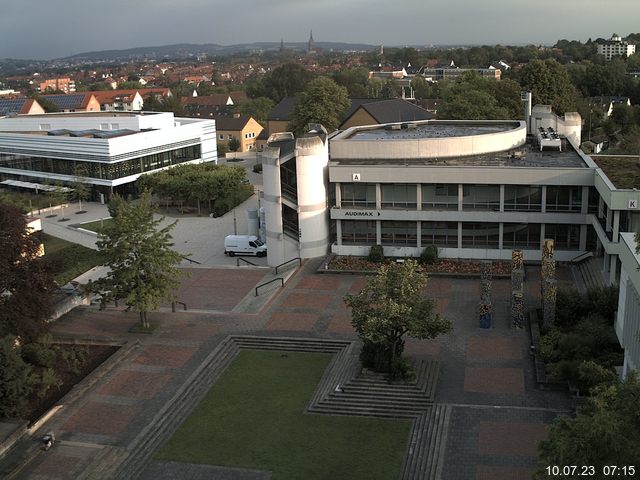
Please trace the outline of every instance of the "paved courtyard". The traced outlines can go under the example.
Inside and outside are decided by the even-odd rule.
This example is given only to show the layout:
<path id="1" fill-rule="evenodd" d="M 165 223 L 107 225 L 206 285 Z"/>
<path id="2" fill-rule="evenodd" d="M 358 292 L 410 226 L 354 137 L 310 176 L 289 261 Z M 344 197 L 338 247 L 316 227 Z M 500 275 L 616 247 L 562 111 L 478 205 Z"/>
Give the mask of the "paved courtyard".
<path id="1" fill-rule="evenodd" d="M 351 339 L 356 337 L 350 323 L 350 314 L 342 299 L 346 293 L 359 291 L 366 283 L 366 277 L 355 275 L 316 274 L 315 269 L 320 264 L 318 260 L 307 262 L 292 276 L 284 288 L 266 294 L 258 313 L 239 313 L 238 306 L 252 296 L 254 286 L 264 278 L 265 270 L 240 268 L 194 269 L 190 278 L 185 280 L 179 294 L 190 310 L 173 313 L 167 308 L 150 316 L 161 323 L 159 329 L 151 335 L 129 334 L 128 329 L 137 322 L 137 316 L 112 307 L 103 312 L 91 307 L 78 308 L 58 321 L 53 328 L 54 335 L 126 344 L 111 365 L 77 400 L 63 407 L 43 428 L 55 432 L 60 441 L 48 452 L 38 453 L 23 469 L 18 478 L 58 480 L 80 478 L 87 469 L 105 468 L 126 454 L 128 448 L 142 437 L 153 420 L 227 335 L 234 333 L 250 333 L 256 335 Z M 536 465 L 536 444 L 546 436 L 546 427 L 558 414 L 570 411 L 571 401 L 562 394 L 536 390 L 526 331 L 511 329 L 508 320 L 509 280 L 494 280 L 493 294 L 495 315 L 491 330 L 479 329 L 475 313 L 480 295 L 479 280 L 434 277 L 429 280 L 428 293 L 437 300 L 437 310 L 454 322 L 453 333 L 431 341 L 407 340 L 405 353 L 415 358 L 439 359 L 441 370 L 435 401 L 452 406 L 452 412 L 446 444 L 443 478 L 449 480 L 519 479 L 529 478 Z M 174 465 L 164 470 L 153 461 L 141 478 L 215 478 L 226 479 L 262 478 L 260 472 L 188 466 L 193 477 Z M 527 304 L 537 305 L 540 269 L 528 267 L 526 280 Z M 560 268 L 559 284 L 571 284 L 571 274 Z"/>

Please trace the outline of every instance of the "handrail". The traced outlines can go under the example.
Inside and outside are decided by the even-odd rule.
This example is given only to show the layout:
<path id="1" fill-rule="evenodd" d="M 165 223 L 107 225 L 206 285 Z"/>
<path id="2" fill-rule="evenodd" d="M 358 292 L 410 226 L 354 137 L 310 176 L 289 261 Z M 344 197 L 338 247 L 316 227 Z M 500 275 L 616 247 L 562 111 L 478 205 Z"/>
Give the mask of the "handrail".
<path id="1" fill-rule="evenodd" d="M 196 261 L 192 259 L 187 256 L 182 256 L 183 259 L 188 261 L 192 263 L 199 264 L 201 264 L 201 262 Z"/>
<path id="2" fill-rule="evenodd" d="M 262 287 L 272 283 L 276 281 L 280 281 L 281 283 L 281 287 L 284 287 L 284 279 L 280 277 L 276 278 L 275 278 L 269 281 L 259 285 L 255 287 L 255 296 L 258 296 L 258 289 Z"/>
<path id="3" fill-rule="evenodd" d="M 249 265 L 256 266 L 260 266 L 247 260 L 243 258 L 237 257 L 236 260 L 236 264 L 239 268 L 240 264 L 240 260 L 241 261 Z"/>
<path id="4" fill-rule="evenodd" d="M 299 265 L 301 265 L 301 258 L 299 257 L 295 257 L 297 258 L 294 258 L 284 262 L 281 264 L 275 267 L 275 274 L 278 274 L 278 269 L 283 266 L 295 261 L 299 261 Z"/>
<path id="5" fill-rule="evenodd" d="M 187 307 L 186 303 L 178 301 L 174 301 L 173 303 L 172 301 L 172 312 L 176 312 L 176 304 L 179 304 L 183 306 L 184 311 L 188 310 L 187 309 Z"/>
<path id="6" fill-rule="evenodd" d="M 571 264 L 580 263 L 580 262 L 589 258 L 593 257 L 593 252 L 591 251 L 587 251 L 571 259 L 570 262 Z"/>

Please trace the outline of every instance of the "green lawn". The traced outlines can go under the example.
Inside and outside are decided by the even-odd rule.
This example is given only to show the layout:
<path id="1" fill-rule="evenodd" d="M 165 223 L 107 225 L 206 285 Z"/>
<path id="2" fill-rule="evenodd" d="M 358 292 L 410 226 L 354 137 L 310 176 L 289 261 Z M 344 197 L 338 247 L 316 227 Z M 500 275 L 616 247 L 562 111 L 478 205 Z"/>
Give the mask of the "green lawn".
<path id="1" fill-rule="evenodd" d="M 399 476 L 407 445 L 411 421 L 305 414 L 304 409 L 330 360 L 331 355 L 288 352 L 284 358 L 281 352 L 246 351 L 241 352 L 199 405 L 158 454 L 158 459 L 268 470 L 273 471 L 273 480 L 304 480 L 339 478 L 354 480 L 392 479 Z"/>
<path id="2" fill-rule="evenodd" d="M 102 255 L 97 251 L 43 233 L 39 233 L 45 248 L 45 258 L 53 267 L 55 279 L 59 285 L 63 285 L 83 273 L 97 265 L 102 264 Z"/>
<path id="3" fill-rule="evenodd" d="M 99 233 L 101 227 L 110 225 L 113 221 L 112 217 L 107 219 L 84 223 L 79 225 L 79 227 L 84 229 Z"/>

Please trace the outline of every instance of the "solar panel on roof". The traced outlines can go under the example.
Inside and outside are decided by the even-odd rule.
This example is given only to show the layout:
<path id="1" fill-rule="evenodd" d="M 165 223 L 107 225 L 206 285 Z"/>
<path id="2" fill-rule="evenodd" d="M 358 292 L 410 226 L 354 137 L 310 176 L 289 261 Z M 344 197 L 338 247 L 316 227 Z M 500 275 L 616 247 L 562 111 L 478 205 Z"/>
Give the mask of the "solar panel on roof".
<path id="1" fill-rule="evenodd" d="M 65 95 L 45 95 L 42 97 L 53 103 L 61 109 L 73 109 L 81 106 L 82 102 L 84 98 L 84 94 L 69 94 Z"/>
<path id="2" fill-rule="evenodd" d="M 27 99 L 2 99 L 0 102 L 0 115 L 4 116 L 13 113 L 19 113 L 19 112 Z"/>

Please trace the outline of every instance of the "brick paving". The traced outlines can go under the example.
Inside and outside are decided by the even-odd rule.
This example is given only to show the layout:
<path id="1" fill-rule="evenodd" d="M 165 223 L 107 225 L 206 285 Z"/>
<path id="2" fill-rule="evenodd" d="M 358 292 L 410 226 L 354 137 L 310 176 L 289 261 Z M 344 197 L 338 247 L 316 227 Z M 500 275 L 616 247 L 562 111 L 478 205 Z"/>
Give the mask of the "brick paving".
<path id="1" fill-rule="evenodd" d="M 506 455 L 536 457 L 537 453 L 537 444 L 546 437 L 546 428 L 544 424 L 538 423 L 506 422 L 480 422 L 479 431 L 479 453 L 491 455 Z"/>
<path id="2" fill-rule="evenodd" d="M 188 362 L 197 349 L 194 347 L 181 347 L 165 345 L 151 345 L 144 348 L 140 355 L 132 361 L 135 363 L 149 365 L 161 365 L 171 367 L 182 367 Z"/>
<path id="3" fill-rule="evenodd" d="M 191 310 L 197 307 L 227 313 L 165 312 L 151 314 L 151 318 L 160 320 L 160 327 L 152 335 L 135 335 L 127 332 L 138 320 L 136 315 L 111 308 L 103 312 L 90 308 L 77 309 L 55 323 L 54 334 L 141 342 L 141 346 L 103 378 L 78 401 L 66 407 L 44 427 L 55 430 L 63 440 L 127 447 L 153 419 L 191 374 L 229 333 L 239 332 L 262 335 L 354 338 L 349 309 L 343 303 L 344 294 L 361 291 L 369 277 L 354 275 L 315 274 L 319 261 L 309 261 L 258 314 L 235 314 L 230 311 L 263 278 L 264 270 L 237 269 L 197 269 L 181 291 Z M 546 427 L 559 413 L 570 410 L 570 400 L 561 393 L 536 390 L 526 332 L 511 329 L 509 319 L 509 280 L 494 280 L 493 285 L 494 318 L 491 330 L 480 330 L 476 313 L 480 291 L 478 279 L 455 279 L 434 277 L 429 280 L 428 294 L 437 300 L 437 311 L 451 320 L 454 328 L 450 334 L 434 340 L 406 339 L 405 353 L 409 356 L 439 360 L 441 367 L 436 396 L 436 402 L 452 405 L 452 412 L 446 444 L 443 479 L 458 480 L 498 478 L 513 479 L 525 478 L 536 467 L 535 450 L 537 441 L 545 437 Z M 27 468 L 27 478 L 75 479 L 90 461 L 86 449 L 56 444 L 44 461 L 39 460 Z M 527 268 L 526 289 L 528 305 L 537 303 L 535 292 L 539 290 L 539 268 Z M 75 468 L 59 469 L 54 458 L 65 460 L 71 450 L 76 452 Z M 177 467 L 169 478 L 184 478 Z M 564 271 L 558 278 L 567 283 L 570 277 Z M 163 470 L 156 462 L 149 472 Z"/>
<path id="4" fill-rule="evenodd" d="M 464 392 L 474 392 L 494 394 L 505 394 L 524 395 L 525 391 L 524 384 L 524 374 L 522 369 L 512 368 L 486 368 L 468 367 L 465 369 Z"/>

